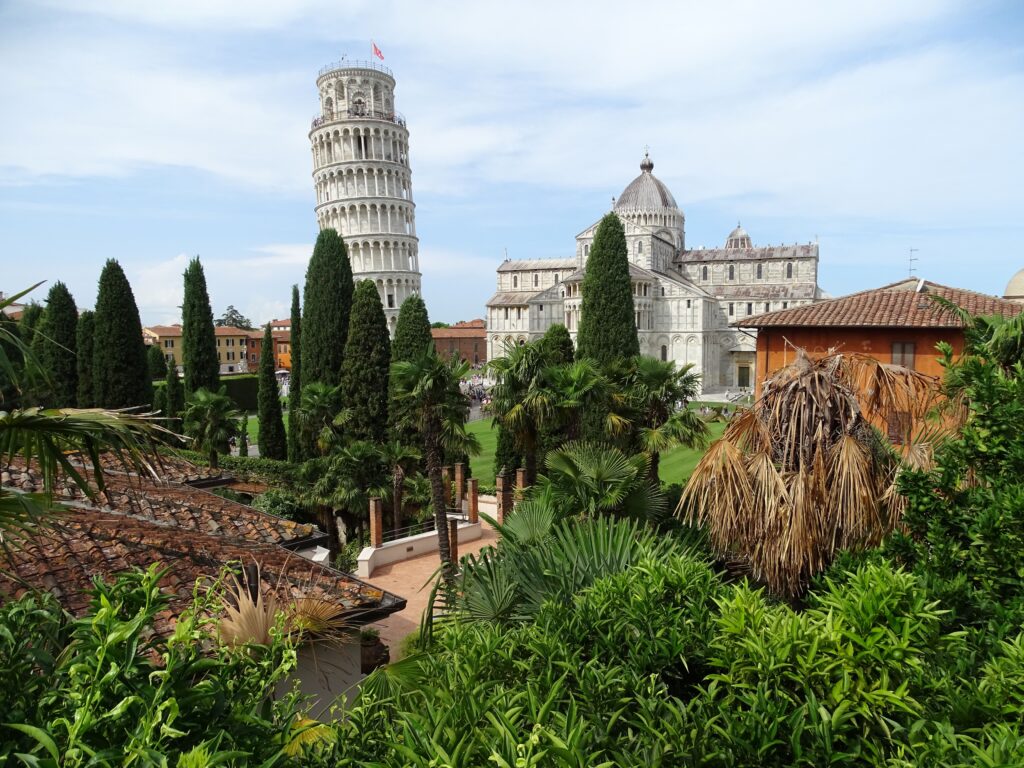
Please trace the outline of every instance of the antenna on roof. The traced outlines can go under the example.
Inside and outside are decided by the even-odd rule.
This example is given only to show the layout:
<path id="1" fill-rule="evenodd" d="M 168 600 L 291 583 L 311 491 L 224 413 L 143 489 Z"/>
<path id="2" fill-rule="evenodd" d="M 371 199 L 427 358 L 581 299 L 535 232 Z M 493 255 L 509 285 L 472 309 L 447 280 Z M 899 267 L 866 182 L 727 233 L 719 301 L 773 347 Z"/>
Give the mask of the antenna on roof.
<path id="1" fill-rule="evenodd" d="M 920 260 L 913 255 L 920 250 L 913 247 L 909 249 L 908 264 L 908 276 L 913 277 L 916 270 L 914 263 Z"/>

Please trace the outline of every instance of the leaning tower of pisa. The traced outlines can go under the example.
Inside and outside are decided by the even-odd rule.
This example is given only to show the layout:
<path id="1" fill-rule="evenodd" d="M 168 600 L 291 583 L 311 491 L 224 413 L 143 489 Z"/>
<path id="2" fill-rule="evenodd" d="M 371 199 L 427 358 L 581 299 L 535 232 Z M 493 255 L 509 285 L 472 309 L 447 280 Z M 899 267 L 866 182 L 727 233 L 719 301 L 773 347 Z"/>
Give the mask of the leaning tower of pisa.
<path id="1" fill-rule="evenodd" d="M 321 68 L 317 80 L 321 113 L 313 119 L 309 135 L 312 146 L 317 219 L 320 229 L 332 227 L 344 238 L 356 280 L 371 279 L 376 283 L 392 335 L 401 303 L 407 296 L 420 293 L 420 275 L 409 162 L 408 133 L 405 120 L 394 108 L 395 79 L 390 69 L 372 62 L 341 61 Z"/>

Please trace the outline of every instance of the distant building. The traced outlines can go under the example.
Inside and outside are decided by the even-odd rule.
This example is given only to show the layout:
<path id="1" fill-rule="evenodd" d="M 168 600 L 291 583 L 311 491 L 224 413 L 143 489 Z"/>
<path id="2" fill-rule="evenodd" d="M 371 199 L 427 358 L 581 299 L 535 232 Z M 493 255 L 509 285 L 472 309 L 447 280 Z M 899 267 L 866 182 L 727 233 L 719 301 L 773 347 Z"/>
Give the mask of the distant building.
<path id="1" fill-rule="evenodd" d="M 455 356 L 473 365 L 485 363 L 487 346 L 485 321 L 481 319 L 476 319 L 469 321 L 458 322 L 449 327 L 441 328 L 432 328 L 431 332 L 438 355 L 445 359 Z"/>
<path id="2" fill-rule="evenodd" d="M 250 363 L 250 339 L 253 334 L 257 334 L 259 347 L 263 333 L 225 326 L 214 328 L 216 348 L 221 374 L 255 372 L 256 366 Z M 142 328 L 145 344 L 158 346 L 163 352 L 167 362 L 180 368 L 183 363 L 182 326 L 178 324 L 163 326 L 151 326 Z"/>
<path id="3" fill-rule="evenodd" d="M 653 175 L 654 164 L 646 155 L 640 165 L 641 174 L 629 184 L 612 206 L 622 221 L 626 235 L 636 322 L 641 354 L 692 366 L 702 377 L 703 391 L 750 387 L 755 379 L 755 333 L 742 330 L 743 320 L 765 312 L 808 304 L 823 297 L 817 283 L 818 244 L 754 246 L 750 235 L 739 225 L 728 235 L 722 248 L 686 249 L 685 217 L 668 188 Z M 497 291 L 487 303 L 487 357 L 502 357 L 507 344 L 522 344 L 539 338 L 553 323 L 565 324 L 575 344 L 580 318 L 584 272 L 597 226 L 596 222 L 576 236 L 576 257 L 506 261 L 497 269 Z"/>
<path id="4" fill-rule="evenodd" d="M 1012 277 L 1008 283 L 1004 293 L 1004 298 L 1011 301 L 1020 302 L 1024 302 L 1024 269 L 1021 269 Z"/>
<path id="5" fill-rule="evenodd" d="M 288 321 L 287 329 L 278 330 L 276 324 L 283 321 L 272 321 L 271 325 L 274 344 L 275 366 L 276 370 L 291 370 L 290 329 L 290 321 Z M 264 331 L 256 330 L 249 333 L 247 353 L 249 370 L 253 372 L 257 371 L 262 354 Z"/>
<path id="6" fill-rule="evenodd" d="M 803 348 L 812 356 L 825 354 L 832 348 L 842 352 L 865 354 L 882 362 L 902 365 L 938 378 L 943 373 L 935 347 L 940 340 L 949 343 L 957 355 L 962 352 L 964 343 L 963 324 L 958 317 L 930 298 L 938 295 L 973 314 L 1015 316 L 1024 309 L 1018 302 L 912 278 L 875 289 L 792 309 L 772 312 L 742 321 L 743 325 L 757 330 L 757 368 L 761 382 L 795 359 L 795 347 Z"/>

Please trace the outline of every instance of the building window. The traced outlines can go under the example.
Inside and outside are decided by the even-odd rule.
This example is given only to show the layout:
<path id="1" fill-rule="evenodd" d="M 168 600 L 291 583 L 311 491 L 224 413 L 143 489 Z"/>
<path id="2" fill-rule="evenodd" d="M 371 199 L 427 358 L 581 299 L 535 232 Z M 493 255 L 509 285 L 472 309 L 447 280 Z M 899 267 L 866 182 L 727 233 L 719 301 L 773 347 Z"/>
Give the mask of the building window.
<path id="1" fill-rule="evenodd" d="M 533 277 L 534 279 L 534 287 L 538 287 L 539 285 L 539 274 L 535 272 Z"/>
<path id="2" fill-rule="evenodd" d="M 770 311 L 770 304 L 769 302 L 765 302 L 764 307 L 764 311 L 766 312 Z"/>
<path id="3" fill-rule="evenodd" d="M 783 303 L 782 301 L 782 307 L 783 309 L 787 309 L 788 307 L 788 302 L 784 301 Z"/>
<path id="4" fill-rule="evenodd" d="M 221 339 L 217 338 L 219 339 L 216 339 L 216 346 L 219 347 L 221 346 Z"/>
<path id="5" fill-rule="evenodd" d="M 708 279 L 708 269 L 705 265 L 702 269 L 702 280 L 706 282 Z"/>
<path id="6" fill-rule="evenodd" d="M 666 295 L 666 291 L 664 286 L 662 286 L 661 289 L 661 296 L 663 297 Z"/>
<path id="7" fill-rule="evenodd" d="M 589 257 L 590 246 L 589 244 L 584 246 L 584 253 L 585 257 Z"/>
<path id="8" fill-rule="evenodd" d="M 509 308 L 505 306 L 504 311 L 504 319 L 507 320 L 509 319 Z"/>
<path id="9" fill-rule="evenodd" d="M 557 284 L 559 281 L 559 275 L 558 273 L 554 273 L 554 282 Z"/>
<path id="10" fill-rule="evenodd" d="M 692 301 L 691 299 L 687 299 L 686 302 L 686 308 L 689 309 L 690 309 L 692 305 Z"/>
<path id="11" fill-rule="evenodd" d="M 173 349 L 174 347 L 174 340 L 172 339 L 168 339 L 164 341 L 164 343 L 165 348 L 168 348 Z"/>
<path id="12" fill-rule="evenodd" d="M 166 362 L 169 363 L 175 363 L 173 354 L 167 354 L 166 356 L 165 354 Z"/>
<path id="13" fill-rule="evenodd" d="M 762 264 L 758 263 L 756 267 L 756 278 L 758 279 L 762 279 L 763 275 L 763 271 Z"/>
<path id="14" fill-rule="evenodd" d="M 256 363 L 257 361 L 257 357 L 255 354 L 251 354 L 250 357 L 250 362 L 252 363 Z"/>
<path id="15" fill-rule="evenodd" d="M 915 343 L 909 342 L 894 342 L 892 345 L 892 364 L 903 366 L 909 369 L 914 369 Z"/>
<path id="16" fill-rule="evenodd" d="M 735 273 L 734 266 L 730 264 L 728 267 L 728 279 L 731 281 L 735 279 Z"/>
<path id="17" fill-rule="evenodd" d="M 394 294 L 389 293 L 387 296 L 387 300 L 388 308 L 395 308 L 395 299 Z"/>
<path id="18" fill-rule="evenodd" d="M 787 263 L 786 270 L 786 279 L 792 279 L 793 275 L 793 263 Z"/>
<path id="19" fill-rule="evenodd" d="M 746 305 L 746 313 L 748 316 L 753 314 L 753 305 L 750 301 Z"/>
<path id="20" fill-rule="evenodd" d="M 517 320 L 521 320 L 522 316 L 522 308 L 517 306 L 516 311 L 516 318 Z"/>
<path id="21" fill-rule="evenodd" d="M 643 242 L 641 241 L 637 241 L 637 246 L 636 251 L 639 255 L 643 253 Z"/>
<path id="22" fill-rule="evenodd" d="M 661 358 L 662 362 L 667 361 L 668 353 L 667 346 L 662 344 L 661 349 Z"/>
<path id="23" fill-rule="evenodd" d="M 728 307 L 728 314 L 730 317 L 734 315 L 734 304 L 729 302 Z"/>

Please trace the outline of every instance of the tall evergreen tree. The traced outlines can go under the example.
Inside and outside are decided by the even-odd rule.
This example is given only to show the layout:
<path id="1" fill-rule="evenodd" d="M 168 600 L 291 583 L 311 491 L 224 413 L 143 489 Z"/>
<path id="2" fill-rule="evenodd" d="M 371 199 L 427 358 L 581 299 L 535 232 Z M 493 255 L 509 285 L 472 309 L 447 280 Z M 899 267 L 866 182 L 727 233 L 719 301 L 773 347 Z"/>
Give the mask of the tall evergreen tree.
<path id="1" fill-rule="evenodd" d="M 640 353 L 636 327 L 626 240 L 623 225 L 616 214 L 610 213 L 603 217 L 598 226 L 590 252 L 582 285 L 582 307 L 577 342 L 577 358 L 591 358 L 601 364 L 636 356 Z"/>
<path id="2" fill-rule="evenodd" d="M 88 310 L 82 312 L 78 319 L 76 334 L 77 405 L 81 408 L 92 408 L 95 404 L 93 382 L 94 326 L 94 313 Z"/>
<path id="3" fill-rule="evenodd" d="M 510 477 L 514 477 L 516 470 L 525 464 L 523 453 L 517 445 L 515 435 L 512 431 L 498 424 L 498 433 L 496 449 L 494 459 L 494 474 L 498 474 L 504 469 Z"/>
<path id="4" fill-rule="evenodd" d="M 370 280 L 362 280 L 355 289 L 341 378 L 342 403 L 352 412 L 347 432 L 354 438 L 381 444 L 386 438 L 388 419 L 388 399 L 382 395 L 388 391 L 391 354 L 386 318 L 376 285 Z"/>
<path id="5" fill-rule="evenodd" d="M 77 401 L 77 366 L 76 357 L 78 312 L 73 298 L 64 283 L 58 281 L 51 288 L 48 294 L 45 308 L 33 342 L 33 349 L 48 378 L 37 398 L 40 405 L 63 408 L 74 407 Z"/>
<path id="6" fill-rule="evenodd" d="M 301 405 L 302 373 L 301 346 L 301 327 L 302 321 L 299 289 L 297 285 L 293 285 L 291 306 L 290 357 L 291 367 L 289 389 L 289 419 L 287 427 L 288 435 L 288 459 L 292 462 L 301 462 L 304 457 L 302 446 L 300 427 L 300 420 L 296 416 Z"/>
<path id="7" fill-rule="evenodd" d="M 258 391 L 258 444 L 261 458 L 284 460 L 287 456 L 287 444 L 283 421 L 278 383 L 275 374 L 274 342 L 270 322 L 265 327 L 259 366 Z"/>
<path id="8" fill-rule="evenodd" d="M 154 344 L 147 347 L 147 363 L 150 377 L 153 381 L 166 379 L 167 371 L 167 364 L 162 350 L 160 346 Z"/>
<path id="9" fill-rule="evenodd" d="M 176 366 L 172 364 L 168 366 L 166 377 L 165 396 L 165 407 L 164 412 L 169 420 L 175 420 L 180 418 L 185 406 L 185 395 L 181 379 Z M 180 426 L 172 421 L 169 428 L 176 429 Z"/>
<path id="10" fill-rule="evenodd" d="M 422 353 L 427 346 L 433 343 L 431 332 L 431 327 L 426 306 L 422 298 L 418 295 L 412 295 L 404 300 L 401 306 L 395 329 L 395 334 L 391 347 L 391 356 L 392 362 L 413 360 Z"/>
<path id="11" fill-rule="evenodd" d="M 26 346 L 30 346 L 34 338 L 35 331 L 42 319 L 44 311 L 43 306 L 33 300 L 23 310 L 18 326 L 19 334 Z"/>
<path id="12" fill-rule="evenodd" d="M 182 331 L 184 382 L 186 393 L 193 393 L 202 387 L 214 392 L 218 391 L 219 371 L 213 317 L 204 272 L 198 256 L 189 263 L 184 275 L 184 295 L 182 309 Z"/>
<path id="13" fill-rule="evenodd" d="M 573 362 L 574 356 L 574 350 L 570 335 L 566 327 L 560 323 L 551 326 L 540 340 L 544 352 L 544 356 L 550 365 L 559 365 Z"/>
<path id="14" fill-rule="evenodd" d="M 240 423 L 237 444 L 239 457 L 246 457 L 249 455 L 248 434 L 248 414 L 243 411 Z"/>
<path id="15" fill-rule="evenodd" d="M 94 398 L 97 406 L 105 408 L 122 408 L 151 404 L 151 387 L 139 313 L 130 284 L 117 261 L 110 259 L 106 263 L 100 275 L 94 320 L 93 377 Z"/>
<path id="16" fill-rule="evenodd" d="M 348 329 L 353 290 L 351 267 L 344 242 L 334 229 L 328 228 L 319 233 L 307 270 L 303 294 L 302 365 L 302 382 L 304 386 L 315 381 L 337 386 L 340 381 L 345 341 L 348 337 Z"/>

